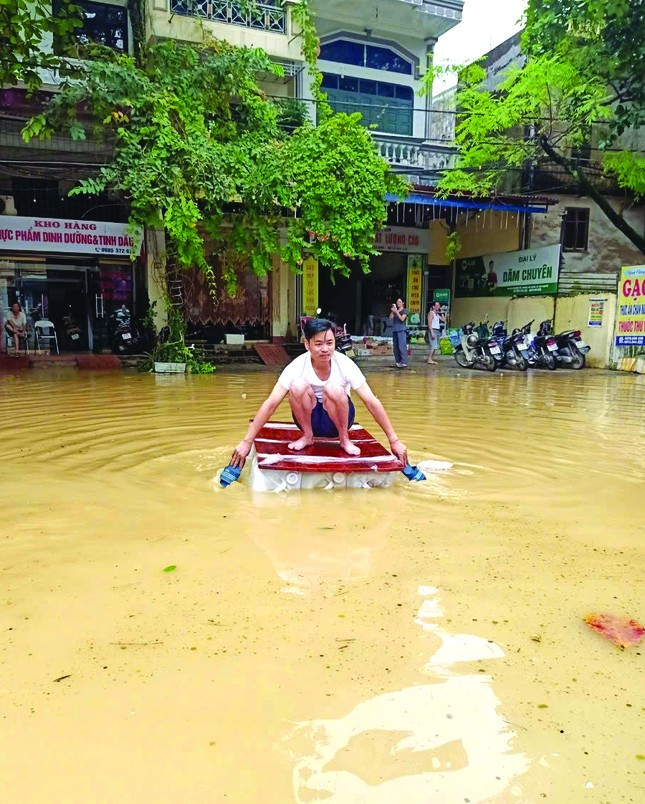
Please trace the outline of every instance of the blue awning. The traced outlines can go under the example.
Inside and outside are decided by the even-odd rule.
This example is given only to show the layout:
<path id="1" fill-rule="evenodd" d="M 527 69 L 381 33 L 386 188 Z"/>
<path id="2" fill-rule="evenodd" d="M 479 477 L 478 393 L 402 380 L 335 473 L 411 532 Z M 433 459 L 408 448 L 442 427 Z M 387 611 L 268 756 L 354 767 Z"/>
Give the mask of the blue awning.
<path id="1" fill-rule="evenodd" d="M 525 206 L 501 201 L 478 201 L 470 199 L 446 199 L 412 193 L 404 199 L 400 199 L 390 193 L 385 196 L 386 201 L 393 203 L 400 203 L 435 207 L 456 208 L 468 210 L 491 210 L 508 212 L 539 213 L 545 213 L 549 211 L 547 202 L 540 206 L 530 205 Z"/>

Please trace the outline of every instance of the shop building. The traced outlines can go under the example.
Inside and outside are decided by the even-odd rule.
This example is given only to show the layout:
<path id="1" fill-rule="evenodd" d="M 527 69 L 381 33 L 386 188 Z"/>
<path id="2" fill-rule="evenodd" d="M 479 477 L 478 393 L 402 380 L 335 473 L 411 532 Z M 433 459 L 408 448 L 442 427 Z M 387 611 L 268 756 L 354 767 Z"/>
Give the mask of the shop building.
<path id="1" fill-rule="evenodd" d="M 30 346 L 35 349 L 34 325 L 36 321 L 50 321 L 54 328 L 59 351 L 101 351 L 109 347 L 110 331 L 117 312 L 124 304 L 129 311 L 135 310 L 144 291 L 144 268 L 141 256 L 141 232 L 132 233 L 126 223 L 80 219 L 59 219 L 40 216 L 5 215 L 0 215 L 0 316 L 3 326 L 12 304 L 19 302 L 27 318 Z M 7 340 L 3 337 L 2 350 L 7 350 Z"/>
<path id="2" fill-rule="evenodd" d="M 389 199 L 387 227 L 377 235 L 375 246 L 381 253 L 370 260 L 370 272 L 366 275 L 355 265 L 348 277 L 331 278 L 324 268 L 303 275 L 301 295 L 304 312 L 311 314 L 317 306 L 357 335 L 389 335 L 391 323 L 389 317 L 390 306 L 399 297 L 403 298 L 410 315 L 410 324 L 424 327 L 429 306 L 436 298 L 448 307 L 451 323 L 480 312 L 480 299 L 470 299 L 457 285 L 457 261 L 448 257 L 450 236 L 455 235 L 460 245 L 460 258 L 505 251 L 513 252 L 527 245 L 533 218 L 545 217 L 554 200 L 540 197 L 505 196 L 492 199 L 470 199 L 464 196 L 440 198 L 426 188 L 418 187 L 404 200 Z"/>

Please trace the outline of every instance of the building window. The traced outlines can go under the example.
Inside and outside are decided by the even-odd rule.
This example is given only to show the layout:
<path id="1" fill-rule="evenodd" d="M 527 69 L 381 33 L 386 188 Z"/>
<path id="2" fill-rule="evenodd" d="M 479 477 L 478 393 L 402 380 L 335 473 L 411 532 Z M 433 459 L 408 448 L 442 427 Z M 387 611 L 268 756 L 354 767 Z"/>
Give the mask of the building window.
<path id="1" fill-rule="evenodd" d="M 74 0 L 73 6 L 78 8 L 83 21 L 82 26 L 74 30 L 74 38 L 81 44 L 98 43 L 122 52 L 128 53 L 128 16 L 126 7 L 86 0 Z M 54 9 L 61 8 L 61 4 L 55 0 Z"/>
<path id="2" fill-rule="evenodd" d="M 350 114 L 359 111 L 362 115 L 362 124 L 370 127 L 374 126 L 378 131 L 395 134 L 411 136 L 414 96 L 413 90 L 409 87 L 353 77 L 333 74 L 323 74 L 322 86 L 328 97 L 328 101 L 335 111 Z"/>
<path id="3" fill-rule="evenodd" d="M 588 247 L 589 225 L 589 208 L 583 207 L 565 208 L 562 231 L 562 245 L 563 251 L 586 251 Z"/>
<path id="4" fill-rule="evenodd" d="M 359 43 L 348 40 L 337 40 L 321 46 L 319 59 L 345 64 L 403 74 L 412 75 L 412 63 L 389 48 Z"/>

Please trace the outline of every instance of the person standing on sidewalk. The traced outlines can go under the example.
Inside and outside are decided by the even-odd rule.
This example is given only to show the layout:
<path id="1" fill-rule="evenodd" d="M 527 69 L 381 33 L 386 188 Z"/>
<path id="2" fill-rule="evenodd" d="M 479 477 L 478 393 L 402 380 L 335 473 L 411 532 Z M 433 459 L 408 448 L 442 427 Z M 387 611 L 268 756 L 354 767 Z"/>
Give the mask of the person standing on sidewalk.
<path id="1" fill-rule="evenodd" d="M 406 321 L 408 313 L 401 298 L 398 298 L 395 304 L 392 304 L 389 317 L 393 320 L 393 344 L 395 363 L 397 368 L 407 368 L 407 344 Z"/>
<path id="2" fill-rule="evenodd" d="M 439 346 L 439 340 L 442 323 L 445 323 L 445 316 L 441 312 L 441 304 L 436 300 L 428 313 L 427 319 L 429 339 L 429 349 L 428 364 L 433 365 L 437 365 L 433 357 Z"/>

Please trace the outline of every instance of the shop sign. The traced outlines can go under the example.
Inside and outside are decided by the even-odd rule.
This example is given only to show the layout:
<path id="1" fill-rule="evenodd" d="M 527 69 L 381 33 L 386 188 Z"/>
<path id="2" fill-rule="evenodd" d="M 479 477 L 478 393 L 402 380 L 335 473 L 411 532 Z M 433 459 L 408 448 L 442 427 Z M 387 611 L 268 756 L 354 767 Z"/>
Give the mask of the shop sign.
<path id="1" fill-rule="evenodd" d="M 314 257 L 308 257 L 303 262 L 302 268 L 303 274 L 303 313 L 306 315 L 315 316 L 318 306 L 318 260 Z"/>
<path id="2" fill-rule="evenodd" d="M 560 256 L 560 244 L 535 249 L 495 254 L 457 260 L 455 297 L 477 297 L 557 294 Z"/>
<path id="3" fill-rule="evenodd" d="M 407 271 L 407 309 L 409 314 L 421 314 L 422 296 L 422 279 L 423 255 L 409 255 L 407 260 L 408 264 Z"/>
<path id="4" fill-rule="evenodd" d="M 616 320 L 615 345 L 624 347 L 629 346 L 645 346 L 645 265 L 622 268 L 618 292 L 618 307 Z"/>
<path id="5" fill-rule="evenodd" d="M 375 248 L 380 252 L 389 252 L 415 254 L 428 254 L 430 247 L 430 233 L 429 229 L 419 229 L 411 227 L 388 227 L 376 233 L 374 244 Z"/>
<path id="6" fill-rule="evenodd" d="M 136 253 L 140 253 L 143 236 L 142 227 L 132 227 L 128 224 L 121 223 L 18 216 L 0 216 L 0 250 L 101 255 L 102 256 L 131 256 L 134 247 Z"/>
<path id="7" fill-rule="evenodd" d="M 588 301 L 590 305 L 589 310 L 588 327 L 598 327 L 602 326 L 604 311 L 605 299 L 595 299 L 593 298 Z"/>

